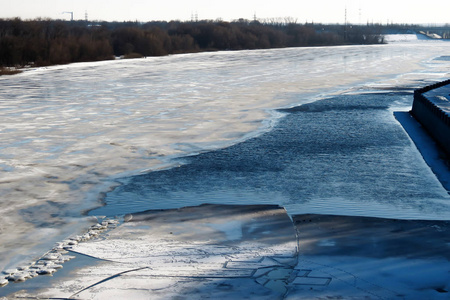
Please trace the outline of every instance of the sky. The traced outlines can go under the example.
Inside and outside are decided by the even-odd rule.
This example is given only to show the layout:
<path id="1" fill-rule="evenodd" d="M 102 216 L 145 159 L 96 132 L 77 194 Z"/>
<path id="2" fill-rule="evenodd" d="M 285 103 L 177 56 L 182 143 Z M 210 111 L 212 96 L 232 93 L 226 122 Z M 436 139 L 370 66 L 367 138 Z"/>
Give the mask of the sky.
<path id="1" fill-rule="evenodd" d="M 230 21 L 242 18 L 252 20 L 256 14 L 257 19 L 291 18 L 296 20 L 300 23 L 308 22 L 325 23 L 344 23 L 346 19 L 350 23 L 354 24 L 372 22 L 378 23 L 439 24 L 450 23 L 450 0 L 409 1 L 401 0 L 276 0 L 269 1 L 265 0 L 224 0 L 220 1 L 204 0 L 161 0 L 157 1 L 149 0 L 0 0 L 0 18 L 8 18 L 19 17 L 23 19 L 45 18 L 70 20 L 70 14 L 65 12 L 73 12 L 74 20 L 85 19 L 87 14 L 88 20 L 117 21 L 137 21 L 144 22 L 158 20 L 175 20 L 188 21 L 197 16 L 198 20 L 218 20 Z"/>

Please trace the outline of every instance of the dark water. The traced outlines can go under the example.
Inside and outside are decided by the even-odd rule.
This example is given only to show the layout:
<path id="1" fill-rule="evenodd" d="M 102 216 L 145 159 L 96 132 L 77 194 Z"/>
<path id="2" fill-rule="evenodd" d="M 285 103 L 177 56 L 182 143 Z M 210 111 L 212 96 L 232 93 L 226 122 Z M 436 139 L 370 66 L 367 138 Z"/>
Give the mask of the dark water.
<path id="1" fill-rule="evenodd" d="M 406 133 L 393 115 L 390 105 L 409 106 L 413 99 L 410 93 L 377 93 L 339 96 L 284 110 L 285 115 L 271 131 L 260 136 L 224 149 L 183 158 L 183 164 L 179 167 L 124 179 L 124 183 L 106 196 L 106 205 L 90 213 L 97 215 L 110 215 L 130 213 L 146 210 L 198 205 L 204 203 L 245 204 L 279 204 L 285 206 L 289 214 L 306 213 L 323 213 L 404 218 L 450 218 L 450 198 L 424 162 Z"/>

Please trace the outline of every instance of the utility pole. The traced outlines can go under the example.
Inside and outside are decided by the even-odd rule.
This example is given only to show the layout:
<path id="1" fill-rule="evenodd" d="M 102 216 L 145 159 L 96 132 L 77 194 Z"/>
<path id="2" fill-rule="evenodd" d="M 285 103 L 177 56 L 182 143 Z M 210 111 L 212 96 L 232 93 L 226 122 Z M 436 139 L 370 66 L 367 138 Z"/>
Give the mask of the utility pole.
<path id="1" fill-rule="evenodd" d="M 359 24 L 362 25 L 361 20 L 361 15 L 362 15 L 361 11 L 361 7 L 359 7 Z"/>
<path id="2" fill-rule="evenodd" d="M 345 15 L 344 30 L 344 41 L 348 40 L 347 39 L 347 9 L 345 5 Z"/>
<path id="3" fill-rule="evenodd" d="M 345 10 L 344 21 L 345 26 L 347 26 L 347 9 L 345 6 Z"/>

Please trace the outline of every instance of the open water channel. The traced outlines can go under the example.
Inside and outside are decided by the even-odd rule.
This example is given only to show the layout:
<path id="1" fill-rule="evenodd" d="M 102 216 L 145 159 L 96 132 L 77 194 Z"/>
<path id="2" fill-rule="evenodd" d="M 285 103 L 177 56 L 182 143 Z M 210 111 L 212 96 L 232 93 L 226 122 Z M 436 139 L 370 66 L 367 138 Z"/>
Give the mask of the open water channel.
<path id="1" fill-rule="evenodd" d="M 115 215 L 151 209 L 172 208 L 206 203 L 241 204 L 281 204 L 290 213 L 326 213 L 414 219 L 450 219 L 450 196 L 428 167 L 402 127 L 394 118 L 393 111 L 408 111 L 412 105 L 412 89 L 448 78 L 450 61 L 438 58 L 450 55 L 450 44 L 440 41 L 421 41 L 412 36 L 395 36 L 388 45 L 282 49 L 191 54 L 153 58 L 76 64 L 39 69 L 0 79 L 0 269 L 13 267 L 20 262 L 40 256 L 55 242 L 90 225 L 93 215 Z"/>

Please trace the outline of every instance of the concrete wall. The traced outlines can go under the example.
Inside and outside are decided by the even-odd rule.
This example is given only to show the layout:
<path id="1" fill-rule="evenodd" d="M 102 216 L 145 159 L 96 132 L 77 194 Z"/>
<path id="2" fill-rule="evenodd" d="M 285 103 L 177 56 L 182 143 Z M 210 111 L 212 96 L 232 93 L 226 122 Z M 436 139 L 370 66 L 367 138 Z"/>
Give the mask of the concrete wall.
<path id="1" fill-rule="evenodd" d="M 450 157 L 450 116 L 445 113 L 440 107 L 425 97 L 423 94 L 429 91 L 446 85 L 450 85 L 450 80 L 446 80 L 414 91 L 414 99 L 412 109 L 410 113 L 415 117 L 443 149 Z"/>

